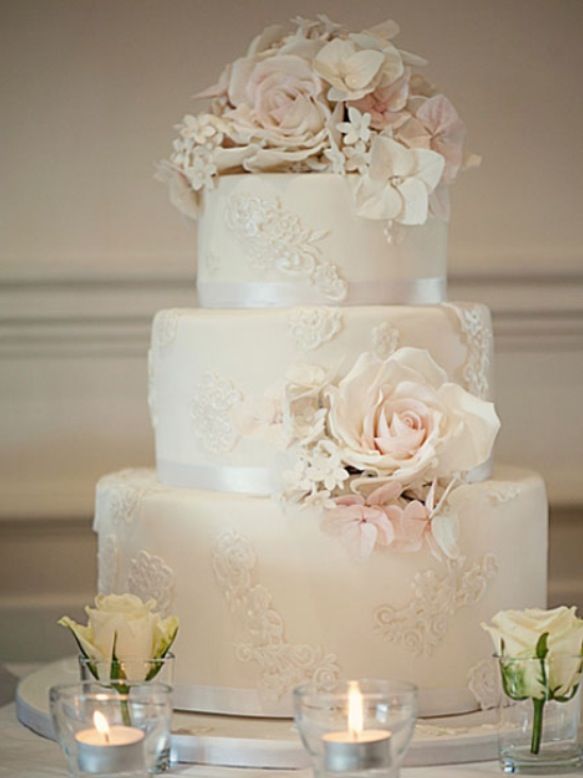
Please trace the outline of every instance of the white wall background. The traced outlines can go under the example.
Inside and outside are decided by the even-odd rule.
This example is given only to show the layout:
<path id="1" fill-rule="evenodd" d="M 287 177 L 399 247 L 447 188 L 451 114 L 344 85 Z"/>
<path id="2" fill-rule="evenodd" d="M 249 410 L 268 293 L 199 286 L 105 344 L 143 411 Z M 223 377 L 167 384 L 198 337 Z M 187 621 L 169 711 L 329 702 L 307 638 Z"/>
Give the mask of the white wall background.
<path id="1" fill-rule="evenodd" d="M 583 219 L 583 103 L 581 90 L 583 5 L 579 0 L 158 0 L 3 0 L 0 4 L 0 600 L 0 619 L 16 619 L 18 629 L 0 643 L 0 656 L 22 652 L 25 636 L 34 636 L 39 651 L 55 651 L 52 617 L 90 598 L 94 582 L 94 546 L 88 529 L 96 477 L 113 468 L 151 463 L 153 455 L 147 414 L 145 356 L 151 315 L 157 308 L 194 304 L 194 232 L 168 204 L 164 188 L 153 180 L 154 163 L 168 153 L 176 120 L 196 106 L 189 96 L 214 81 L 223 64 L 239 55 L 250 38 L 266 23 L 322 12 L 359 29 L 392 15 L 402 25 L 401 45 L 430 59 L 429 75 L 449 95 L 468 124 L 471 147 L 485 158 L 481 170 L 464 175 L 454 189 L 450 255 L 451 298 L 485 300 L 495 316 L 498 408 L 504 423 L 497 456 L 534 466 L 545 474 L 553 507 L 552 597 L 583 598 L 577 550 L 583 547 L 583 411 Z"/>

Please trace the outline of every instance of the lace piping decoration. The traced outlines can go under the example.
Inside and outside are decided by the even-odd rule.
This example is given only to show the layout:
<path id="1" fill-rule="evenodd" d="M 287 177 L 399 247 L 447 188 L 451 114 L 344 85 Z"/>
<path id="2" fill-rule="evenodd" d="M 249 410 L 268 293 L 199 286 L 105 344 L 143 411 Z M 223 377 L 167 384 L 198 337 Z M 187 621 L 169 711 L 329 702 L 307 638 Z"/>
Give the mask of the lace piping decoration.
<path id="1" fill-rule="evenodd" d="M 486 554 L 480 559 L 470 564 L 462 558 L 457 560 L 448 560 L 445 572 L 441 573 L 434 570 L 427 570 L 416 574 L 411 583 L 413 596 L 407 605 L 397 608 L 384 603 L 374 611 L 375 631 L 390 642 L 403 646 L 414 656 L 430 656 L 446 636 L 450 621 L 454 614 L 463 607 L 477 603 L 483 595 L 491 578 L 497 573 L 498 567 L 495 557 L 491 554 Z"/>
<path id="2" fill-rule="evenodd" d="M 105 519 L 118 529 L 126 527 L 132 524 L 138 512 L 142 499 L 146 493 L 152 490 L 151 486 L 146 483 L 139 483 L 139 476 L 142 471 L 133 469 L 128 469 L 101 479 L 97 495 L 95 518 L 95 526 L 100 526 Z"/>
<path id="3" fill-rule="evenodd" d="M 261 677 L 260 684 L 262 692 L 268 696 L 278 699 L 302 682 L 312 681 L 323 688 L 329 688 L 339 680 L 340 672 L 336 656 L 331 653 L 325 653 L 321 647 L 289 643 L 286 638 L 283 617 L 273 606 L 271 594 L 264 586 L 255 582 L 256 555 L 249 541 L 234 530 L 229 530 L 219 536 L 213 552 L 213 568 L 216 581 L 221 589 L 230 610 L 236 618 L 243 639 L 235 644 L 236 657 L 242 662 L 258 665 Z"/>
<path id="4" fill-rule="evenodd" d="M 298 215 L 285 209 L 277 197 L 272 202 L 256 196 L 242 195 L 232 195 L 227 202 L 225 217 L 227 226 L 244 245 L 252 268 L 262 270 L 273 269 L 287 276 L 303 278 L 319 290 L 326 299 L 335 302 L 345 299 L 348 289 L 346 281 L 342 279 L 336 266 L 323 259 L 319 242 L 328 234 L 326 230 L 315 231 L 303 225 Z"/>
<path id="5" fill-rule="evenodd" d="M 193 422 L 195 435 L 206 451 L 213 453 L 226 453 L 232 450 L 238 441 L 239 435 L 229 415 L 230 410 L 242 401 L 243 397 L 242 393 L 236 389 L 232 382 L 215 374 L 207 371 L 195 390 L 195 397 L 192 407 L 191 417 Z"/>
<path id="6" fill-rule="evenodd" d="M 117 538 L 114 534 L 109 534 L 104 536 L 99 536 L 98 561 L 98 592 L 101 594 L 110 594 L 115 592 L 119 567 L 119 550 Z"/>
<path id="7" fill-rule="evenodd" d="M 487 497 L 492 505 L 499 505 L 509 502 L 516 498 L 521 492 L 521 487 L 514 483 L 508 483 L 492 482 L 489 486 L 487 493 Z"/>
<path id="8" fill-rule="evenodd" d="M 128 577 L 128 591 L 146 601 L 153 598 L 156 602 L 157 608 L 163 616 L 167 616 L 171 612 L 174 595 L 174 582 L 175 576 L 171 567 L 160 556 L 150 555 L 146 550 L 142 550 L 131 560 Z"/>
<path id="9" fill-rule="evenodd" d="M 303 307 L 292 310 L 288 317 L 288 327 L 296 348 L 302 351 L 314 351 L 327 342 L 331 341 L 341 330 L 343 325 L 342 313 L 337 309 L 325 307 Z"/>
<path id="10" fill-rule="evenodd" d="M 488 379 L 491 359 L 492 333 L 487 311 L 483 306 L 470 303 L 446 303 L 447 307 L 453 311 L 459 320 L 463 338 L 467 346 L 468 352 L 462 371 L 464 386 L 471 393 L 483 399 L 488 397 L 490 390 Z"/>
<path id="11" fill-rule="evenodd" d="M 468 688 L 475 698 L 482 710 L 488 710 L 498 707 L 503 696 L 499 672 L 496 661 L 493 658 L 481 661 L 472 667 L 468 673 Z"/>
<path id="12" fill-rule="evenodd" d="M 178 331 L 178 324 L 182 314 L 181 309 L 169 309 L 161 311 L 156 315 L 153 333 L 153 347 L 160 353 L 169 347 L 175 342 Z"/>
<path id="13" fill-rule="evenodd" d="M 389 322 L 385 321 L 380 323 L 372 329 L 371 336 L 371 344 L 373 353 L 380 359 L 384 360 L 391 356 L 397 349 L 399 345 L 400 335 L 399 330 Z"/>

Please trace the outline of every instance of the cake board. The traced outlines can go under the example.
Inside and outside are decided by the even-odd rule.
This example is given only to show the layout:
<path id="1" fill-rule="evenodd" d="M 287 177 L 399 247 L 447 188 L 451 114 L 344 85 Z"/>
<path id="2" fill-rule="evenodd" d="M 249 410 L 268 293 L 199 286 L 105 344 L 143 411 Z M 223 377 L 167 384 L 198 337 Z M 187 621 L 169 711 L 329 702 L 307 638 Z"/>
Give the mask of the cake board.
<path id="1" fill-rule="evenodd" d="M 299 770 L 308 766 L 308 759 L 292 721 L 287 719 L 266 719 L 175 711 L 173 718 L 172 743 L 173 758 L 181 763 L 234 767 Z M 487 711 L 418 721 L 413 741 L 405 759 L 405 766 L 428 766 L 493 760 L 497 757 L 497 744 L 496 711 Z M 52 685 L 79 682 L 78 667 L 76 658 L 67 658 L 47 665 L 22 680 L 18 688 L 16 701 L 18 718 L 25 725 L 41 736 L 55 739 L 49 711 L 48 692 Z"/>

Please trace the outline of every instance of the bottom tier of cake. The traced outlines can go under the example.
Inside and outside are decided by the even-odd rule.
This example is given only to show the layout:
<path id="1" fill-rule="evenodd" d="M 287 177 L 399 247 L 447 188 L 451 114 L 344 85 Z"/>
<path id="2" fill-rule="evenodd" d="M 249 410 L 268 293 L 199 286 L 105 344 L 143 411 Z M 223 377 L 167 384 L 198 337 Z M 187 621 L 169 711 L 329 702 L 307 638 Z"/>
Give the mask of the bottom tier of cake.
<path id="1" fill-rule="evenodd" d="M 104 593 L 129 591 L 158 601 L 160 611 L 177 613 L 182 624 L 176 646 L 176 705 L 183 709 L 244 715 L 292 716 L 291 689 L 310 679 L 326 684 L 341 678 L 378 677 L 408 679 L 419 685 L 422 716 L 470 711 L 495 693 L 490 640 L 479 625 L 501 609 L 546 606 L 547 506 L 544 485 L 537 473 L 503 466 L 490 480 L 457 488 L 451 495 L 451 508 L 459 515 L 461 556 L 454 560 L 437 559 L 426 548 L 413 554 L 377 549 L 366 559 L 353 559 L 336 537 L 323 533 L 316 509 L 285 511 L 271 499 L 165 487 L 157 481 L 154 471 L 130 470 L 105 477 L 98 485 L 95 528 L 99 536 L 99 590 Z"/>

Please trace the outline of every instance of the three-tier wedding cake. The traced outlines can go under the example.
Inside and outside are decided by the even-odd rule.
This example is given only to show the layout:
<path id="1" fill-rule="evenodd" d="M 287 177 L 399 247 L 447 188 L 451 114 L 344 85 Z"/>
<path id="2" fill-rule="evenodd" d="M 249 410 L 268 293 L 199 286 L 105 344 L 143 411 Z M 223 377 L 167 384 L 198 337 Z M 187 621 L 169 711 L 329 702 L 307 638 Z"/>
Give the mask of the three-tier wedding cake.
<path id="1" fill-rule="evenodd" d="M 499 424 L 493 405 L 492 332 L 488 309 L 478 303 L 446 303 L 447 187 L 469 158 L 462 153 L 463 126 L 451 103 L 414 70 L 424 62 L 396 45 L 397 26 L 391 21 L 355 35 L 321 16 L 316 20 L 295 19 L 291 31 L 268 27 L 203 95 L 212 99 L 210 112 L 184 118 L 170 161 L 161 166 L 176 206 L 198 220 L 198 308 L 160 311 L 154 320 L 149 365 L 149 400 L 156 445 L 156 470 L 129 470 L 103 478 L 97 488 L 96 527 L 99 537 L 99 590 L 104 593 L 128 591 L 157 600 L 160 611 L 178 613 L 176 705 L 185 709 L 249 715 L 291 715 L 291 689 L 310 679 L 325 685 L 350 677 L 407 678 L 419 685 L 422 715 L 472 710 L 489 695 L 488 639 L 479 625 L 501 609 L 546 605 L 547 506 L 543 482 L 536 473 L 513 467 L 492 467 L 492 450 Z"/>

